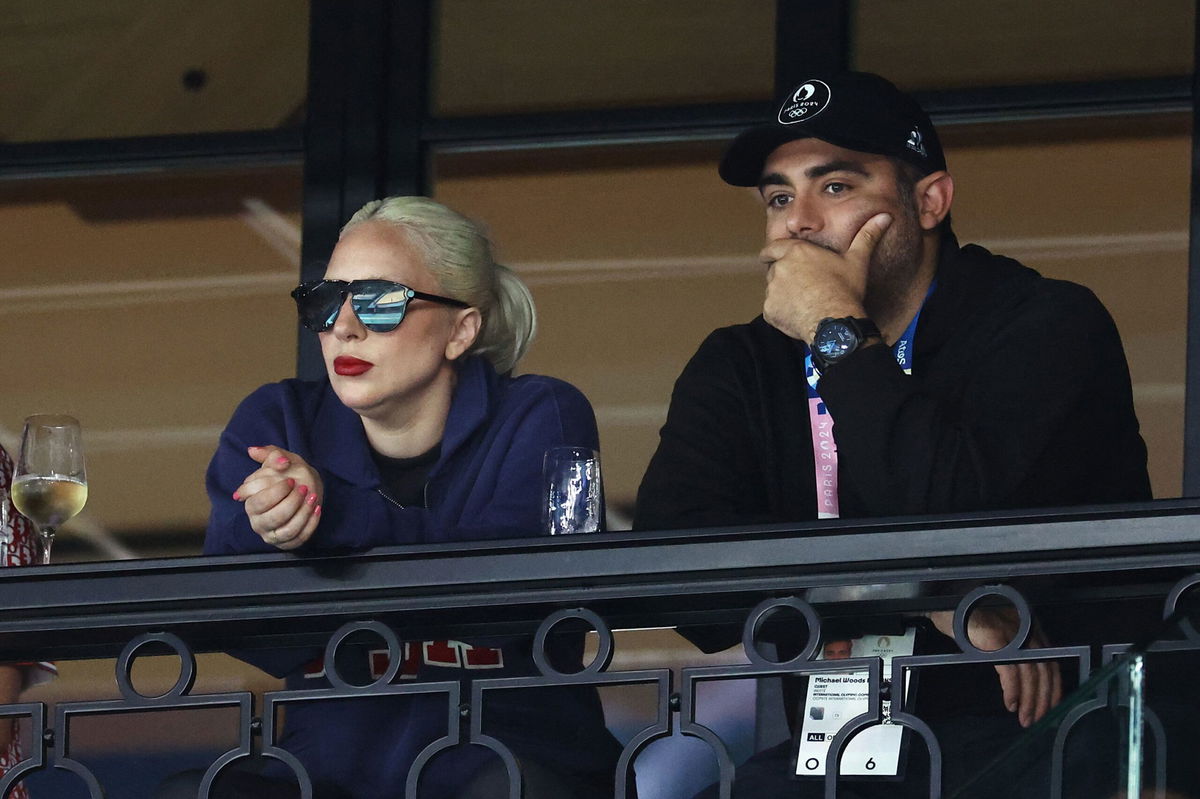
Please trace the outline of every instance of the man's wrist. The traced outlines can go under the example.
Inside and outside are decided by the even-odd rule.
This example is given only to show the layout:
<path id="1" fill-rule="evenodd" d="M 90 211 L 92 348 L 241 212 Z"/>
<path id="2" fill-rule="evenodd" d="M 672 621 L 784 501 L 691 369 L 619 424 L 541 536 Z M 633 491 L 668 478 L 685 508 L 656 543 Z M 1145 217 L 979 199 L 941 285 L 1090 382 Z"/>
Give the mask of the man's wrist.
<path id="1" fill-rule="evenodd" d="M 832 319 L 844 319 L 848 318 L 859 319 L 868 318 L 868 314 L 861 306 L 853 305 L 847 305 L 839 307 L 835 306 L 833 310 L 827 307 L 825 313 L 811 317 L 805 330 L 804 342 L 810 346 L 814 343 L 817 332 L 823 322 Z"/>
<path id="2" fill-rule="evenodd" d="M 882 343 L 882 334 L 873 321 L 867 318 L 843 317 L 845 318 L 824 318 L 817 326 L 810 347 L 813 363 L 822 374 L 860 349 Z"/>

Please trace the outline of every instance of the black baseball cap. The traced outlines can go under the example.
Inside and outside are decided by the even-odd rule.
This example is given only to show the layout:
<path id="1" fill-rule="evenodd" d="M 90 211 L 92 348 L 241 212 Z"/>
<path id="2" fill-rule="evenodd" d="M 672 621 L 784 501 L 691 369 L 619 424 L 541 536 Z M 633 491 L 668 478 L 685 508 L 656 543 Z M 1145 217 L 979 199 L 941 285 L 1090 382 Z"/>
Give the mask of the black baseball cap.
<path id="1" fill-rule="evenodd" d="M 736 186 L 757 186 L 767 157 L 779 146 L 795 139 L 814 138 L 855 151 L 892 156 L 913 165 L 926 174 L 946 168 L 945 158 L 936 132 L 928 116 L 914 99 L 880 76 L 861 72 L 843 72 L 808 79 L 785 95 L 778 104 L 774 119 L 768 123 L 748 129 L 736 137 L 724 154 L 718 170 L 723 181 Z"/>

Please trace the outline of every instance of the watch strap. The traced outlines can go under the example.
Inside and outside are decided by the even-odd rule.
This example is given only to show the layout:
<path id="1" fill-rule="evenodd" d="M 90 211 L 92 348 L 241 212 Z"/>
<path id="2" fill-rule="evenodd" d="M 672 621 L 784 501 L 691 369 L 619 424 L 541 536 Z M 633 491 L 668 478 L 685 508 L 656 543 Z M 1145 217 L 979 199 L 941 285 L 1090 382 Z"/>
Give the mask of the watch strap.
<path id="1" fill-rule="evenodd" d="M 827 317 L 818 323 L 816 335 L 814 341 L 819 338 L 822 327 L 829 323 L 843 323 L 853 332 L 856 340 L 853 346 L 834 360 L 827 360 L 814 345 L 809 347 L 815 367 L 823 373 L 832 364 L 839 362 L 862 347 L 865 342 L 871 338 L 882 338 L 881 332 L 876 324 L 871 319 L 850 317 L 839 318 Z"/>

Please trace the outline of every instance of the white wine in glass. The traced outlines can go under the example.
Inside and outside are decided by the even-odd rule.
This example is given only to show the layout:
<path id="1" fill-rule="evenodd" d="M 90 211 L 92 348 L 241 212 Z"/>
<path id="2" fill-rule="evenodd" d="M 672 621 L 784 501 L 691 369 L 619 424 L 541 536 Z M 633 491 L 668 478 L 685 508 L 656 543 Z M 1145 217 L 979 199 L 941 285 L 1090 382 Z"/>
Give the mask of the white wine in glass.
<path id="1" fill-rule="evenodd" d="M 87 501 L 87 483 L 80 425 L 73 417 L 61 415 L 34 415 L 25 420 L 19 457 L 11 490 L 13 502 L 17 509 L 36 526 L 41 540 L 41 563 L 49 564 L 52 544 L 58 527 L 81 511 Z"/>

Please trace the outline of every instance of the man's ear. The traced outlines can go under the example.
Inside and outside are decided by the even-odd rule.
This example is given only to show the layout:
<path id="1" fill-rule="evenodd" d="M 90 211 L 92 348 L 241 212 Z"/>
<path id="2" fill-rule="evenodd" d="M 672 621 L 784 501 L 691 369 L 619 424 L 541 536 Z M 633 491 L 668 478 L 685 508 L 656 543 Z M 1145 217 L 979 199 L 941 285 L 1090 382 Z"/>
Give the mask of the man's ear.
<path id="1" fill-rule="evenodd" d="M 953 179 L 947 171 L 941 170 L 927 175 L 915 184 L 914 191 L 920 225 L 925 230 L 933 230 L 944 220 L 949 213 L 953 201 L 954 191 Z"/>
<path id="2" fill-rule="evenodd" d="M 469 350 L 478 336 L 482 325 L 482 318 L 478 308 L 471 307 L 457 312 L 451 337 L 447 343 L 445 353 L 448 360 L 455 360 Z"/>

